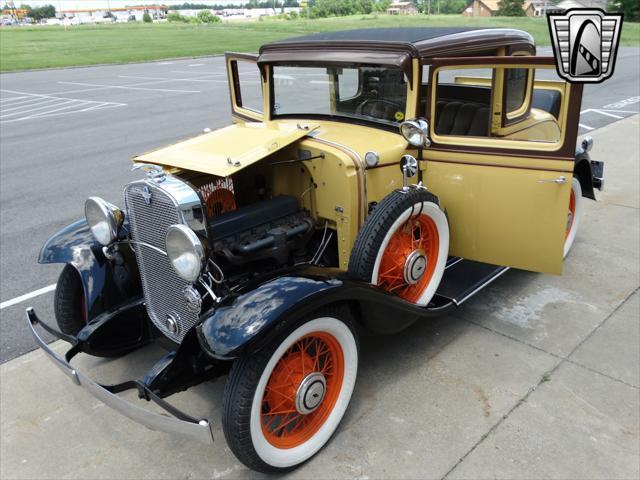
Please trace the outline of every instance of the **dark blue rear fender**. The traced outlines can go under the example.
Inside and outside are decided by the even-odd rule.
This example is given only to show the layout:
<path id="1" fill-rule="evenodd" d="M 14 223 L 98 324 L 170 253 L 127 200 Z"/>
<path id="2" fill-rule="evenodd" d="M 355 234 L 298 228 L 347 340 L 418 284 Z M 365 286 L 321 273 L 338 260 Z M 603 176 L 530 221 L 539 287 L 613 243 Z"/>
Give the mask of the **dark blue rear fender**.
<path id="1" fill-rule="evenodd" d="M 229 359 L 237 357 L 242 351 L 275 329 L 279 330 L 290 321 L 297 319 L 306 314 L 321 307 L 330 294 L 341 288 L 343 281 L 336 279 L 314 279 L 301 276 L 284 276 L 267 282 L 236 298 L 230 305 L 219 307 L 197 327 L 200 343 L 203 349 L 216 359 Z"/>
<path id="2" fill-rule="evenodd" d="M 72 265 L 78 272 L 81 278 L 84 290 L 86 319 L 89 320 L 141 293 L 135 259 L 122 248 L 124 255 L 115 261 L 108 260 L 102 252 L 102 246 L 94 238 L 85 220 L 81 219 L 64 228 L 48 239 L 39 253 L 38 262 L 42 264 L 48 264 L 59 263 Z"/>

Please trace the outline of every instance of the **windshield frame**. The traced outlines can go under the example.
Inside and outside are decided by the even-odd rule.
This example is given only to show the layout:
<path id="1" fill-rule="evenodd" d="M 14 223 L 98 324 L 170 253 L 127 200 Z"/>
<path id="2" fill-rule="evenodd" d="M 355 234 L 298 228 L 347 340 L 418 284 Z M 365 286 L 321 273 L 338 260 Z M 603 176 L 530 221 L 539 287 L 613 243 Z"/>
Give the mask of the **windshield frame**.
<path id="1" fill-rule="evenodd" d="M 296 62 L 281 62 L 270 64 L 268 69 L 269 103 L 269 120 L 303 119 L 332 121 L 348 123 L 378 128 L 397 132 L 401 121 L 390 121 L 373 117 L 345 114 L 311 113 L 289 113 L 279 114 L 274 111 L 275 100 L 275 91 L 274 72 L 276 67 L 324 68 L 361 68 L 365 67 L 382 68 L 402 72 L 405 84 L 404 103 L 402 112 L 405 119 L 406 118 L 408 103 L 411 97 L 411 84 L 404 71 L 401 67 L 395 67 L 385 64 L 354 62 L 330 62 L 326 63 L 294 61 Z"/>

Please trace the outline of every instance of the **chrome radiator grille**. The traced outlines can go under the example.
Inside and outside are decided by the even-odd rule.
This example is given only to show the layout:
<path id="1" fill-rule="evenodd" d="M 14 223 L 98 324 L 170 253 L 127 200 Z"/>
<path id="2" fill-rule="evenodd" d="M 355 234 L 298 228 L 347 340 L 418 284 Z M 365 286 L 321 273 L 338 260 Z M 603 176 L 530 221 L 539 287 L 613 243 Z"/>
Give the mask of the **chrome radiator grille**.
<path id="1" fill-rule="evenodd" d="M 173 224 L 183 223 L 176 201 L 162 186 L 149 182 L 133 182 L 125 187 L 124 195 L 131 232 L 142 284 L 148 315 L 158 329 L 171 339 L 180 343 L 187 332 L 198 321 L 198 314 L 188 310 L 183 291 L 188 284 L 176 274 L 167 257 L 144 243 L 165 251 L 165 237 L 168 227 Z M 167 319 L 172 317 L 177 325 L 177 332 L 172 332 L 168 325 Z"/>

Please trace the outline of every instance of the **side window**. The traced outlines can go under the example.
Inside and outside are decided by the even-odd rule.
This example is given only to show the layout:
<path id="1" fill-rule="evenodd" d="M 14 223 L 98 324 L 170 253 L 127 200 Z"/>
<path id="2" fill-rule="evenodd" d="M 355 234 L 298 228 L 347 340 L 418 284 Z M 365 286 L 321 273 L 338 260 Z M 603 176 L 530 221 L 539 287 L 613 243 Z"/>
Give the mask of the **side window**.
<path id="1" fill-rule="evenodd" d="M 564 110 L 565 104 L 563 97 L 567 91 L 566 83 L 558 79 L 552 67 L 540 66 L 535 68 L 467 68 L 454 66 L 436 68 L 434 78 L 434 90 L 431 102 L 431 128 L 436 143 L 441 139 L 446 143 L 459 143 L 472 146 L 470 137 L 478 138 L 477 145 L 488 145 L 485 140 L 513 140 L 554 144 L 559 147 L 563 137 Z M 464 137 L 469 140 L 455 140 L 455 137 Z"/>
<path id="2" fill-rule="evenodd" d="M 236 81 L 239 88 L 236 92 L 236 102 L 239 107 L 247 109 L 257 113 L 263 113 L 263 101 L 261 75 L 257 65 L 255 62 L 239 59 L 234 61 L 236 65 L 235 67 Z"/>
<path id="3" fill-rule="evenodd" d="M 432 123 L 436 134 L 461 136 L 488 137 L 490 133 L 490 118 L 492 95 L 493 69 L 488 68 L 472 69 L 457 68 L 453 69 L 441 69 L 437 71 L 435 90 L 435 109 L 432 109 Z"/>

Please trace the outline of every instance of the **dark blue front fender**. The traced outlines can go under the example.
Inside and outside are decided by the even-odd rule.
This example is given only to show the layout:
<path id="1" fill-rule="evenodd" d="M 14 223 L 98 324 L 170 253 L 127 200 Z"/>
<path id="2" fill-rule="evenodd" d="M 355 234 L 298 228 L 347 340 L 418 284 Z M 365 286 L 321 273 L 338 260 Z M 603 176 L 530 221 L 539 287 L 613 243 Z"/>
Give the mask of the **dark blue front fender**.
<path id="1" fill-rule="evenodd" d="M 65 227 L 48 239 L 39 253 L 38 262 L 42 264 L 62 263 L 72 265 L 78 272 L 81 278 L 84 290 L 85 319 L 89 320 L 121 303 L 135 296 L 140 294 L 140 289 L 135 259 L 120 257 L 120 261 L 109 261 L 102 252 L 102 246 L 94 238 L 85 220 L 81 219 Z"/>
<path id="2" fill-rule="evenodd" d="M 219 307 L 197 327 L 201 347 L 212 356 L 219 359 L 228 359 L 237 357 L 243 349 L 250 345 L 255 339 L 264 338 L 266 333 L 285 324 L 287 319 L 297 318 L 309 311 L 319 308 L 328 294 L 337 290 L 344 284 L 339 279 L 315 279 L 302 276 L 284 276 L 267 282 L 248 292 L 237 297 L 230 305 Z"/>

